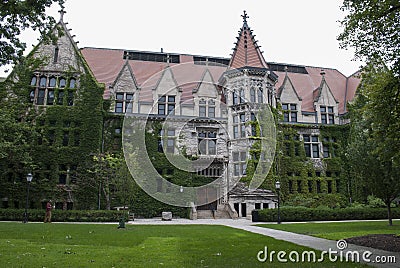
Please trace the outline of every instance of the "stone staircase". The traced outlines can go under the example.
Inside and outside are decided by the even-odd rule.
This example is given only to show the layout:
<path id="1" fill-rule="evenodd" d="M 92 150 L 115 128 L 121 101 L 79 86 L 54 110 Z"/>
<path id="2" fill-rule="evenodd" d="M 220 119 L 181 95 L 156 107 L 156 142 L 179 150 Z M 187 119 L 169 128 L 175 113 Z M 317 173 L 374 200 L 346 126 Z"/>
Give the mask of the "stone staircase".
<path id="1" fill-rule="evenodd" d="M 196 213 L 197 217 L 194 219 L 237 219 L 237 213 L 230 211 L 228 205 L 220 205 L 222 206 L 218 206 L 218 209 L 214 211 L 210 210 L 197 210 Z"/>
<path id="2" fill-rule="evenodd" d="M 197 210 L 197 219 L 214 219 L 212 210 Z"/>

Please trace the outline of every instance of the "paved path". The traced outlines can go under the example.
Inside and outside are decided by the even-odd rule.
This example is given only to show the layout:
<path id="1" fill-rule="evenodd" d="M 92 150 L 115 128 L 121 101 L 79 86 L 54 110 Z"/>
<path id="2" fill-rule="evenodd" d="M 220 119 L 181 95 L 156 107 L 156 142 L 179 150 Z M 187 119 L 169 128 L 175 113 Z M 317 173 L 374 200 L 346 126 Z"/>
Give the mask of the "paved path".
<path id="1" fill-rule="evenodd" d="M 340 260 L 340 250 L 338 250 L 337 241 L 330 240 L 304 235 L 289 232 L 254 226 L 255 223 L 245 219 L 234 220 L 224 219 L 217 220 L 209 219 L 190 220 L 186 219 L 174 219 L 171 221 L 163 221 L 160 219 L 135 219 L 127 224 L 139 225 L 148 224 L 155 225 L 162 224 L 160 225 L 169 224 L 189 224 L 212 225 L 223 225 L 271 237 L 276 239 L 285 241 L 308 247 L 312 249 L 329 252 L 329 248 L 332 251 L 339 251 L 338 260 Z M 358 254 L 360 262 L 368 263 L 362 259 L 364 252 L 367 259 L 372 260 L 368 264 L 374 267 L 395 268 L 400 268 L 400 252 L 391 252 L 365 247 L 355 245 L 351 244 L 347 244 L 347 248 L 342 251 L 342 259 L 346 260 L 346 252 L 350 258 L 356 258 L 357 255 L 352 254 Z M 376 262 L 376 257 L 381 258 L 395 257 L 396 263 L 386 263 L 384 264 Z M 288 258 L 289 251 L 285 257 Z M 328 253 L 325 258 L 329 258 Z M 368 252 L 372 252 L 369 256 Z"/>

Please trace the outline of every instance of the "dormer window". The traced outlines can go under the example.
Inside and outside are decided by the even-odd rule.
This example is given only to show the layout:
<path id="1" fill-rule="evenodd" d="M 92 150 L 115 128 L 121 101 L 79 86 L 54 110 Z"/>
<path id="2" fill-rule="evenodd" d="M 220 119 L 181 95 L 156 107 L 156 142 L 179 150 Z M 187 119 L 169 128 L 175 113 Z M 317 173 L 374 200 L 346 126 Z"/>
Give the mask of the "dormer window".
<path id="1" fill-rule="evenodd" d="M 321 118 L 321 123 L 324 124 L 334 124 L 334 107 L 332 106 L 320 106 Z"/>
<path id="2" fill-rule="evenodd" d="M 132 93 L 126 93 L 122 92 L 120 93 L 116 93 L 115 110 L 116 113 L 132 113 L 133 111 L 133 106 L 132 102 L 134 94 Z"/>
<path id="3" fill-rule="evenodd" d="M 199 102 L 199 117 L 207 117 L 214 118 L 215 116 L 215 101 L 212 99 L 211 99 L 207 101 L 205 99 L 201 99 Z"/>
<path id="4" fill-rule="evenodd" d="M 283 121 L 286 122 L 297 122 L 297 105 L 295 104 L 291 104 L 286 103 L 282 104 L 283 116 L 284 116 Z"/>
<path id="5" fill-rule="evenodd" d="M 161 96 L 158 101 L 158 113 L 159 115 L 163 115 L 174 114 L 175 106 L 175 96 L 169 96 L 163 95 L 165 96 Z"/>

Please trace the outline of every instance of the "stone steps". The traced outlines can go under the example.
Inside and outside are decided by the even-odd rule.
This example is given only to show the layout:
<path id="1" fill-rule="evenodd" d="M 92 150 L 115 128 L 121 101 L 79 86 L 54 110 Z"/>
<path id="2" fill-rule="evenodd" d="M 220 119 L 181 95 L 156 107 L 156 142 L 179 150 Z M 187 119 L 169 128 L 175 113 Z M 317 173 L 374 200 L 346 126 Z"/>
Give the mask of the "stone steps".
<path id="1" fill-rule="evenodd" d="M 197 210 L 197 219 L 231 219 L 231 218 L 228 212 L 224 210 L 218 210 L 214 211 L 214 216 L 212 210 Z"/>

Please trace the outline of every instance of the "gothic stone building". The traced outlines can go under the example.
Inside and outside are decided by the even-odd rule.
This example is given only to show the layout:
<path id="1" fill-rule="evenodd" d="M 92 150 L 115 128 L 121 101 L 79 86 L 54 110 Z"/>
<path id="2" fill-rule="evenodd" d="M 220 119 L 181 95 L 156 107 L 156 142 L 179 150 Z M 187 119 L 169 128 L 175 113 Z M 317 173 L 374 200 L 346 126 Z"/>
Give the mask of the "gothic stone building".
<path id="1" fill-rule="evenodd" d="M 30 95 L 33 105 L 47 107 L 84 105 L 73 99 L 81 99 L 82 74 L 93 77 L 102 89 L 103 99 L 110 102 L 109 115 L 96 119 L 103 125 L 102 132 L 109 131 L 113 137 L 98 144 L 105 151 L 117 151 L 121 149 L 121 124 L 114 124 L 115 120 L 122 120 L 126 113 L 136 116 L 149 115 L 153 121 L 163 121 L 168 117 L 171 123 L 163 135 L 167 137 L 161 142 L 160 151 L 178 154 L 184 147 L 186 155 L 213 160 L 207 167 L 195 167 L 198 175 L 215 178 L 224 177 L 221 188 L 203 194 L 202 198 L 210 200 L 209 204 L 197 206 L 197 210 L 227 210 L 233 216 L 246 217 L 256 208 L 272 208 L 277 204 L 272 183 L 263 185 L 262 189 L 249 189 L 242 183 L 231 191 L 229 185 L 247 175 L 248 162 L 253 157 L 245 147 L 250 148 L 254 145 L 256 131 L 254 123 L 258 105 L 266 104 L 280 116 L 277 131 L 278 143 L 275 160 L 270 169 L 282 183 L 282 191 L 287 194 L 308 193 L 322 193 L 329 194 L 340 193 L 345 182 L 340 183 L 340 167 L 329 168 L 329 160 L 335 160 L 339 136 L 322 134 L 323 129 L 345 125 L 346 104 L 353 99 L 359 80 L 356 76 L 346 77 L 336 69 L 267 62 L 247 22 L 246 13 L 231 58 L 201 56 L 195 55 L 88 47 L 79 49 L 62 18 L 58 24 L 64 34 L 58 40 L 56 44 L 39 44 L 31 54 L 35 57 L 46 58 L 46 63 L 36 70 L 31 81 L 32 90 Z M 74 159 L 70 159 L 65 163 L 58 163 L 60 178 L 53 183 L 66 188 L 71 182 L 65 173 L 80 163 L 74 163 Z M 70 192 L 63 200 L 72 206 L 75 201 Z M 64 142 L 73 138 L 72 133 L 63 136 Z M 86 126 L 73 124 L 74 131 Z M 297 163 L 305 169 L 295 168 L 293 163 Z M 70 141 L 78 144 L 84 142 L 80 136 L 80 141 Z M 181 121 L 191 122 L 182 127 Z M 196 211 L 196 201 L 192 211 Z"/>

